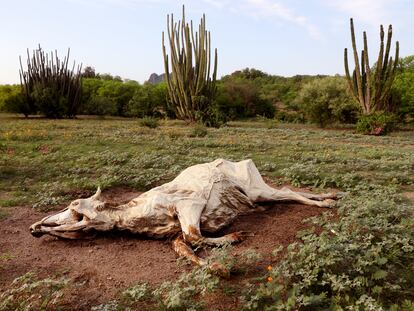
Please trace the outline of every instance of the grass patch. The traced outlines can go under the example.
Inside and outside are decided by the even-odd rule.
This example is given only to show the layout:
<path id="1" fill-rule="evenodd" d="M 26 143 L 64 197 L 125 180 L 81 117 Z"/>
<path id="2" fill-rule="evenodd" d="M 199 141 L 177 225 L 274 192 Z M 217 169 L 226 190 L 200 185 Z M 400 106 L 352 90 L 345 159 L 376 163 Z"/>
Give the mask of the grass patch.
<path id="1" fill-rule="evenodd" d="M 302 242 L 290 246 L 285 259 L 265 275 L 256 275 L 263 282 L 252 282 L 243 287 L 249 292 L 237 287 L 228 288 L 215 283 L 193 284 L 193 280 L 210 277 L 196 271 L 192 277 L 184 276 L 175 283 L 164 284 L 156 293 L 163 308 L 188 307 L 189 297 L 199 298 L 204 288 L 210 287 L 244 297 L 239 308 L 262 310 L 267 307 L 271 310 L 324 310 L 327 306 L 333 310 L 410 310 L 414 296 L 413 274 L 414 250 L 413 200 L 401 197 L 414 191 L 414 135 L 410 132 L 394 132 L 391 136 L 379 137 L 354 134 L 351 130 L 322 130 L 302 125 L 279 124 L 270 127 L 264 120 L 233 122 L 226 127 L 208 130 L 208 135 L 191 138 L 193 129 L 178 121 L 165 121 L 155 130 L 138 126 L 137 122 L 118 119 L 33 120 L 13 119 L 1 115 L 0 142 L 0 183 L 2 203 L 8 206 L 30 204 L 42 209 L 72 199 L 72 193 L 78 190 L 92 190 L 98 187 L 127 186 L 143 191 L 170 180 L 188 166 L 221 158 L 237 161 L 249 158 L 253 159 L 261 173 L 277 184 L 290 183 L 298 187 L 309 186 L 320 192 L 333 187 L 341 190 L 345 195 L 339 204 L 340 221 L 331 224 L 328 216 L 311 220 L 319 227 L 325 228 L 323 233 L 305 232 L 300 235 Z M 146 296 L 148 289 L 141 286 L 128 290 L 126 296 L 131 300 Z"/>
<path id="2" fill-rule="evenodd" d="M 55 309 L 59 306 L 59 302 L 63 294 L 63 290 L 70 281 L 64 278 L 60 279 L 39 279 L 35 274 L 30 272 L 14 280 L 9 289 L 0 294 L 0 311 L 17 310 L 50 310 Z"/>
<path id="3" fill-rule="evenodd" d="M 201 129 L 194 135 L 194 129 L 176 121 L 162 121 L 163 125 L 155 131 L 145 127 L 139 127 L 136 122 L 118 119 L 30 120 L 9 118 L 2 114 L 0 137 L 0 187 L 7 195 L 7 206 L 28 204 L 42 207 L 72 198 L 66 194 L 82 189 L 93 190 L 99 185 L 104 187 L 129 186 L 141 191 L 170 180 L 183 169 L 193 164 L 210 161 L 220 157 L 236 161 L 252 157 L 262 174 L 274 179 L 282 177 L 285 181 L 292 181 L 297 185 L 308 185 L 320 187 L 339 187 L 360 180 L 384 184 L 395 184 L 414 188 L 413 166 L 414 158 L 414 137 L 393 133 L 392 137 L 369 137 L 361 135 L 354 135 L 351 131 L 319 130 L 302 126 L 285 124 L 268 130 L 267 121 L 241 122 L 230 123 L 229 127 L 209 130 L 208 135 Z"/>

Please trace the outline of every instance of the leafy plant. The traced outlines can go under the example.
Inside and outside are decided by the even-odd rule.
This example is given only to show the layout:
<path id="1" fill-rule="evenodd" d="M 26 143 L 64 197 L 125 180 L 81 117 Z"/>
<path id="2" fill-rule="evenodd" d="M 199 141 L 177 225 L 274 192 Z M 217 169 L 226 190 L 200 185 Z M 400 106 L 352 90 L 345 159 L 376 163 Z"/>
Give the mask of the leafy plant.
<path id="1" fill-rule="evenodd" d="M 122 294 L 124 300 L 128 300 L 130 302 L 135 302 L 148 298 L 149 294 L 149 289 L 147 284 L 145 283 L 141 283 L 143 284 L 137 284 L 123 291 Z"/>
<path id="2" fill-rule="evenodd" d="M 50 279 L 38 279 L 35 274 L 30 272 L 14 280 L 9 288 L 0 294 L 0 310 L 3 311 L 16 310 L 20 311 L 29 310 L 45 310 L 52 305 L 54 309 L 59 305 L 59 301 L 63 294 L 62 290 L 68 285 L 69 280 L 64 278 L 56 280 Z"/>
<path id="3" fill-rule="evenodd" d="M 217 96 L 214 102 L 214 106 L 223 123 L 232 120 L 250 117 L 255 117 L 258 115 L 273 119 L 275 113 L 275 109 L 271 102 L 261 96 L 260 87 L 253 81 L 249 80 L 235 79 L 231 77 L 227 77 L 222 79 L 218 84 Z"/>
<path id="4" fill-rule="evenodd" d="M 94 95 L 89 98 L 89 99 L 84 105 L 82 110 L 88 114 L 100 116 L 114 115 L 118 115 L 117 104 L 113 100 L 104 96 Z"/>
<path id="5" fill-rule="evenodd" d="M 354 123 L 358 112 L 358 108 L 354 101 L 347 93 L 346 81 L 341 77 L 337 76 L 335 77 L 328 77 L 311 81 L 304 85 L 300 91 L 297 99 L 300 104 L 302 110 L 305 114 L 308 120 L 323 127 L 334 122 L 349 123 Z"/>
<path id="6" fill-rule="evenodd" d="M 412 291 L 414 284 L 414 237 L 413 233 L 414 223 L 412 219 L 413 212 L 409 205 L 403 204 L 392 189 L 381 187 L 374 188 L 361 184 L 354 188 L 357 193 L 345 197 L 340 203 L 341 222 L 331 222 L 332 215 L 327 214 L 323 217 L 310 219 L 312 223 L 325 229 L 322 233 L 308 232 L 301 237 L 303 244 L 295 243 L 289 246 L 286 258 L 269 272 L 269 277 L 266 283 L 259 286 L 256 292 L 246 297 L 246 308 L 252 310 L 299 310 L 309 309 L 316 310 L 325 310 L 328 306 L 333 310 L 356 309 L 368 310 L 373 309 L 380 310 L 389 308 L 399 310 L 413 298 Z"/>
<path id="7" fill-rule="evenodd" d="M 208 131 L 206 127 L 202 124 L 196 124 L 192 129 L 189 136 L 192 137 L 205 137 L 208 133 Z"/>
<path id="8" fill-rule="evenodd" d="M 375 113 L 368 115 L 362 115 L 358 120 L 356 129 L 359 133 L 379 136 L 381 135 L 385 135 L 393 130 L 397 121 L 396 115 L 381 113 Z"/>
<path id="9" fill-rule="evenodd" d="M 395 102 L 394 106 L 398 107 L 397 113 L 401 119 L 408 121 L 412 121 L 414 117 L 414 56 L 412 55 L 401 59 L 399 63 L 398 71 L 392 87 L 392 101 Z"/>
<path id="10" fill-rule="evenodd" d="M 158 119 L 151 117 L 145 117 L 140 120 L 140 125 L 143 126 L 154 129 L 158 127 L 159 125 Z"/>

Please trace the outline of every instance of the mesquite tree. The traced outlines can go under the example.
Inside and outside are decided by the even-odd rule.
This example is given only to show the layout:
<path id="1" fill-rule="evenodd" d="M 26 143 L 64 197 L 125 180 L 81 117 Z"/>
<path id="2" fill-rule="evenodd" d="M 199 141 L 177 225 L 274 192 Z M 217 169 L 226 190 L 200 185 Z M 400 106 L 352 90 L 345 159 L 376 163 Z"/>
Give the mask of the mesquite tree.
<path id="1" fill-rule="evenodd" d="M 34 50 L 31 57 L 28 49 L 27 52 L 27 70 L 23 70 L 22 60 L 20 56 L 20 79 L 23 92 L 26 98 L 28 113 L 42 113 L 48 117 L 56 118 L 67 117 L 74 117 L 80 105 L 81 93 L 81 65 L 78 65 L 75 72 L 75 63 L 74 61 L 72 69 L 68 68 L 70 50 L 69 48 L 67 54 L 62 61 L 57 55 L 57 51 L 46 54 L 39 45 L 38 49 Z"/>
<path id="2" fill-rule="evenodd" d="M 213 117 L 212 104 L 216 90 L 217 58 L 217 49 L 215 49 L 214 61 L 212 75 L 210 77 L 211 65 L 211 37 L 210 32 L 205 30 L 205 14 L 201 19 L 199 30 L 194 33 L 192 20 L 189 25 L 185 19 L 185 9 L 183 5 L 182 20 L 174 23 L 173 14 L 167 16 L 167 28 L 170 51 L 170 55 L 167 55 L 163 31 L 162 36 L 162 46 L 164 59 L 165 73 L 169 96 L 169 100 L 178 118 L 193 121 L 200 121 L 207 124 L 211 123 Z M 170 71 L 170 62 L 171 64 L 171 74 Z"/>
<path id="3" fill-rule="evenodd" d="M 386 44 L 384 50 L 384 30 L 382 24 L 380 27 L 380 48 L 377 62 L 372 70 L 370 66 L 368 52 L 367 36 L 365 30 L 363 33 L 363 40 L 364 48 L 361 52 L 361 59 L 359 62 L 358 52 L 356 44 L 353 20 L 351 17 L 350 22 L 352 46 L 355 65 L 355 69 L 351 78 L 348 63 L 348 54 L 345 47 L 344 57 L 345 71 L 351 93 L 361 106 L 363 114 L 368 115 L 378 111 L 388 111 L 392 109 L 389 105 L 391 88 L 394 80 L 399 58 L 399 41 L 396 42 L 395 53 L 395 58 L 390 57 L 390 53 L 392 34 L 392 25 L 389 25 Z"/>

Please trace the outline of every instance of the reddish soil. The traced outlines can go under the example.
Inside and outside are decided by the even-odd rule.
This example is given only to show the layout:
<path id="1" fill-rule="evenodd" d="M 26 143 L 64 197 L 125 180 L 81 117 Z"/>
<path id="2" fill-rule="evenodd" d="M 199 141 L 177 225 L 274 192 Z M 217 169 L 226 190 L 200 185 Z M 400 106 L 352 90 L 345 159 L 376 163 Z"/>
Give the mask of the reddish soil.
<path id="1" fill-rule="evenodd" d="M 33 238 L 28 229 L 31 224 L 39 220 L 47 214 L 27 207 L 12 208 L 9 217 L 0 222 L 0 254 L 12 254 L 12 259 L 1 261 L 0 274 L 0 292 L 7 288 L 14 279 L 30 271 L 36 272 L 39 277 L 66 276 L 82 285 L 68 294 L 66 307 L 73 310 L 90 310 L 90 307 L 113 299 L 120 291 L 138 282 L 145 282 L 155 286 L 166 280 L 172 280 L 192 266 L 177 266 L 177 258 L 170 245 L 170 241 L 156 240 L 130 234 L 116 232 L 98 235 L 92 240 L 64 240 L 51 237 Z M 276 204 L 264 212 L 241 217 L 232 225 L 218 235 L 235 231 L 246 231 L 256 234 L 235 246 L 235 251 L 240 252 L 249 248 L 265 255 L 257 268 L 265 271 L 267 265 L 272 264 L 271 251 L 280 245 L 286 246 L 296 240 L 296 233 L 308 226 L 302 220 L 323 213 L 326 209 L 295 204 Z M 118 188 L 106 191 L 103 196 L 109 201 L 123 203 L 140 194 L 129 189 Z M 214 309 L 225 310 L 234 308 L 232 297 L 220 302 L 218 307 L 213 301 Z"/>

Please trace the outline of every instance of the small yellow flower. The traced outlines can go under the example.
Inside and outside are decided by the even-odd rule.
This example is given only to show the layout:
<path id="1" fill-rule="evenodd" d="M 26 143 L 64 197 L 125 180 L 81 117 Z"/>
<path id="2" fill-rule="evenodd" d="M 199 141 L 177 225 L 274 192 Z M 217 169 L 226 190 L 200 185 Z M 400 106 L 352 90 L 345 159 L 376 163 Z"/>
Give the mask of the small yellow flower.
<path id="1" fill-rule="evenodd" d="M 270 264 L 267 268 L 268 271 L 271 271 L 272 270 L 272 266 Z"/>
<path id="2" fill-rule="evenodd" d="M 273 280 L 273 279 L 270 275 L 267 279 L 268 282 L 272 282 Z"/>

